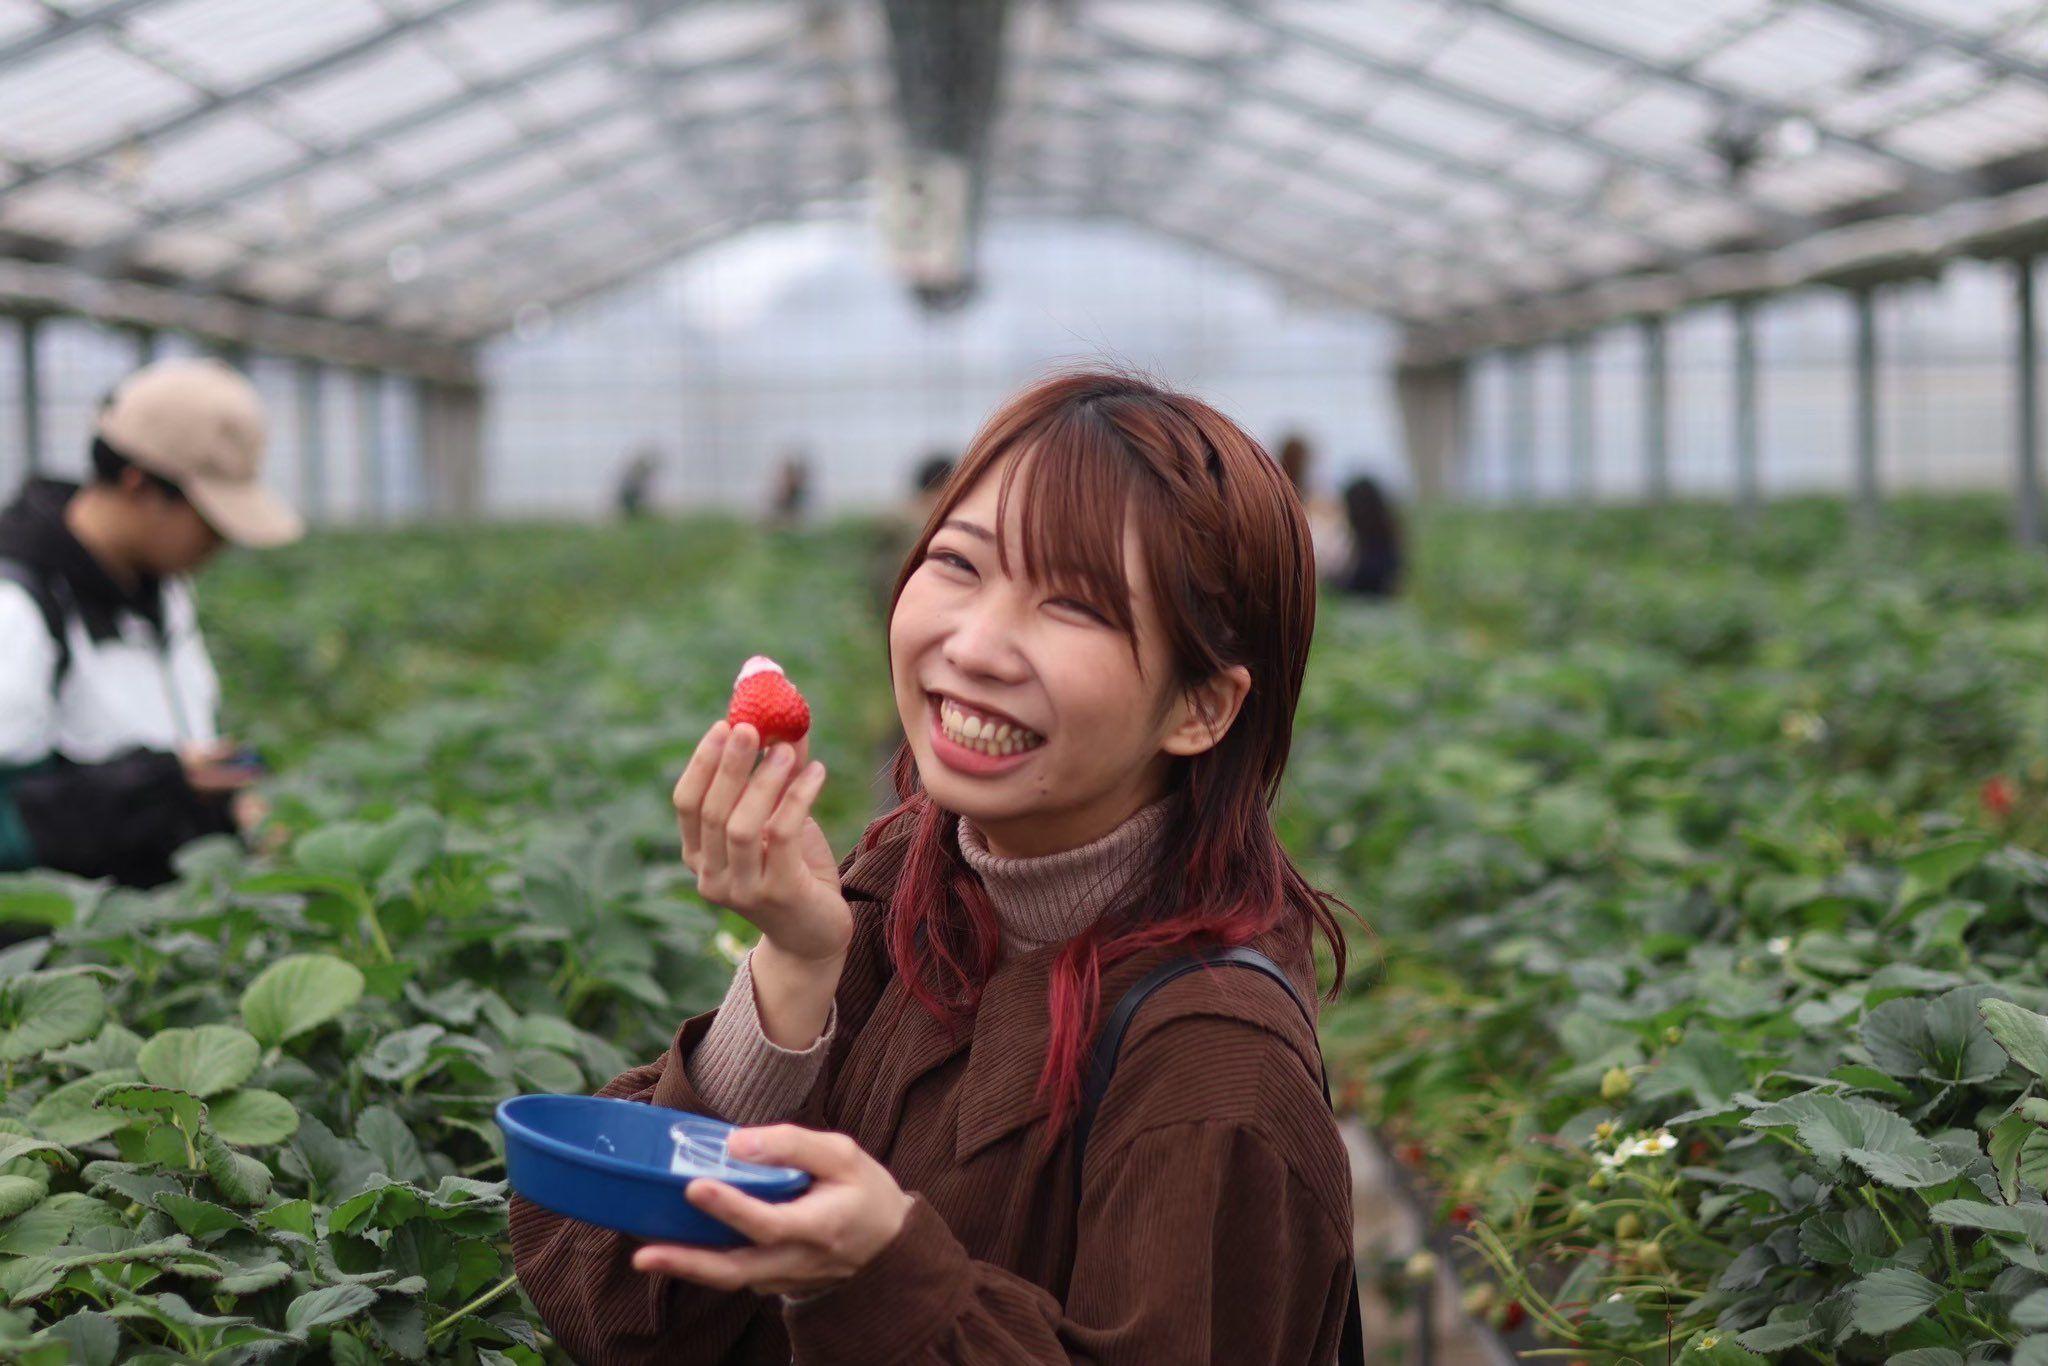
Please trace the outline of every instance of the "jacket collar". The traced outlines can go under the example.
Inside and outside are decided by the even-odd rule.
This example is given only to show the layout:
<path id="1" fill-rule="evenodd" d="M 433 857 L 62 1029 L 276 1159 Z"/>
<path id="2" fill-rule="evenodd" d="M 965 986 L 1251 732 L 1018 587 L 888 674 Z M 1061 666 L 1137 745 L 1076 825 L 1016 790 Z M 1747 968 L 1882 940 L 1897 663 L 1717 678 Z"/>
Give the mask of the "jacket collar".
<path id="1" fill-rule="evenodd" d="M 93 640 L 105 640 L 119 637 L 118 615 L 123 611 L 142 616 L 161 638 L 163 630 L 163 598 L 160 580 L 145 577 L 132 591 L 121 586 L 72 532 L 64 519 L 65 509 L 80 486 L 66 481 L 39 478 L 29 480 L 13 503 L 0 512 L 0 558 L 14 559 L 62 582 Z"/>

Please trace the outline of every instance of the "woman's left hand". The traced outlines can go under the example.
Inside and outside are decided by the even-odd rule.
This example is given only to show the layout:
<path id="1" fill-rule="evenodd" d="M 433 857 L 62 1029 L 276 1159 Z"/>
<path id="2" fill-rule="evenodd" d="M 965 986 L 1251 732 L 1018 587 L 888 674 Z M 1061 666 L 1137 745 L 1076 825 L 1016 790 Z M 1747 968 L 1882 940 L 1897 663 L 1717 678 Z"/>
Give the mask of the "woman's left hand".
<path id="1" fill-rule="evenodd" d="M 724 1291 L 750 1290 L 765 1294 L 809 1294 L 852 1276 L 896 1237 L 913 1203 L 888 1171 L 846 1135 L 783 1124 L 735 1131 L 727 1147 L 733 1158 L 802 1169 L 813 1175 L 813 1185 L 798 1199 L 781 1204 L 759 1201 L 718 1180 L 693 1179 L 685 1194 L 691 1203 L 752 1240 L 755 1246 L 721 1250 L 654 1243 L 636 1250 L 631 1263 L 638 1270 L 682 1278 Z"/>

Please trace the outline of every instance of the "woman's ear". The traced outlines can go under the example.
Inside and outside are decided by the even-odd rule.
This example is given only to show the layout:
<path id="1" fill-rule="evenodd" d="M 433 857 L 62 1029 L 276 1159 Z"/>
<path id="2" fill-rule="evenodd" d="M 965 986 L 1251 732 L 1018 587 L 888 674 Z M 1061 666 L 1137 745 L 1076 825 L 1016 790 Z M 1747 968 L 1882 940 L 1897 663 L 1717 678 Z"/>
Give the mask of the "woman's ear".
<path id="1" fill-rule="evenodd" d="M 1185 691 L 1175 705 L 1170 728 L 1161 745 L 1164 752 L 1178 757 L 1189 757 L 1203 753 L 1220 743 L 1240 711 L 1252 685 L 1249 668 L 1239 665 L 1221 671 L 1202 683 Z"/>

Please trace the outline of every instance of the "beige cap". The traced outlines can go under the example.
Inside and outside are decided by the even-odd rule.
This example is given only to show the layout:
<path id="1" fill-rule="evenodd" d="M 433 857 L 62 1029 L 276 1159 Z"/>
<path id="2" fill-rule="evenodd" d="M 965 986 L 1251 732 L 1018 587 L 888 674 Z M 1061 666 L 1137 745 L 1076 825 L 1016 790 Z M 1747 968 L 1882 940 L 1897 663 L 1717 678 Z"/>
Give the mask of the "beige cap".
<path id="1" fill-rule="evenodd" d="M 157 361 L 123 380 L 98 418 L 97 434 L 121 456 L 177 485 L 211 527 L 230 542 L 251 547 L 274 547 L 300 538 L 304 524 L 293 509 L 263 486 L 261 479 L 267 436 L 262 402 L 247 378 L 215 359 L 180 359 Z"/>

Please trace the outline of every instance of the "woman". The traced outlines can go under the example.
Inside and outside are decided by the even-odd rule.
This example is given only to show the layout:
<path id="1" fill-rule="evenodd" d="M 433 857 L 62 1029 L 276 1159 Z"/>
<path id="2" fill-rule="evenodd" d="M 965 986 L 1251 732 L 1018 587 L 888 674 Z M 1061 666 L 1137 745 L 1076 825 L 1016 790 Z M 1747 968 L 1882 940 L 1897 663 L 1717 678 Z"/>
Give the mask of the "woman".
<path id="1" fill-rule="evenodd" d="M 1249 944 L 1281 963 L 1303 998 L 1314 1000 L 1313 932 L 1327 936 L 1341 977 L 1345 945 L 1333 915 L 1287 860 L 1269 824 L 1313 626 L 1314 580 L 1303 514 L 1278 468 L 1244 432 L 1208 406 L 1124 375 L 1077 374 L 1043 381 L 999 409 L 970 447 L 898 578 L 888 632 L 893 690 L 907 738 L 894 767 L 900 802 L 838 867 L 810 811 L 825 772 L 785 744 L 760 757 L 752 727 L 711 727 L 675 790 L 684 854 L 706 898 L 746 916 L 763 931 L 719 1010 L 685 1023 L 668 1053 L 601 1092 L 759 1125 L 733 1137 L 736 1155 L 810 1170 L 815 1186 L 796 1202 L 770 1207 L 710 1179 L 692 1183 L 687 1197 L 755 1242 L 735 1251 L 646 1245 L 516 1202 L 512 1227 L 521 1281 L 562 1345 L 584 1362 L 1325 1362 L 1334 1356 L 1351 1286 L 1350 1185 L 1345 1154 L 1318 1086 L 1318 1044 L 1289 993 L 1257 972 L 1194 972 L 1159 990 L 1134 1018 L 1076 1181 L 1072 1124 L 1098 1015 L 1153 966 L 1202 944 Z"/>

